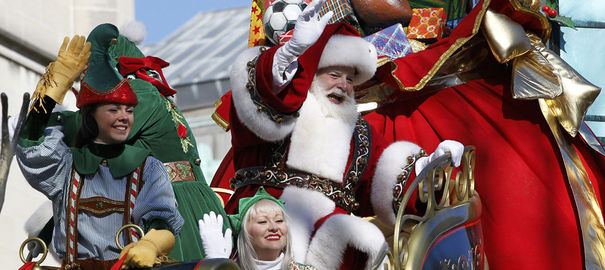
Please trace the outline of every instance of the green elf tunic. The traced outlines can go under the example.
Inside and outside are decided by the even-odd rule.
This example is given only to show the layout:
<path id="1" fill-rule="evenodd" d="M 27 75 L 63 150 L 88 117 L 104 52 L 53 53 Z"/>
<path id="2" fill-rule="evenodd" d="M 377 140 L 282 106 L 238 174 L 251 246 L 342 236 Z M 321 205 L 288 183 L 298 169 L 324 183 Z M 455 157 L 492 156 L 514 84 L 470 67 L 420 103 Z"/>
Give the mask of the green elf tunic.
<path id="1" fill-rule="evenodd" d="M 134 123 L 126 144 L 150 150 L 153 156 L 163 162 L 170 177 L 178 205 L 178 210 L 184 219 L 185 223 L 176 239 L 176 243 L 169 256 L 179 261 L 199 260 L 205 257 L 199 232 L 198 221 L 206 213 L 212 211 L 223 216 L 224 220 L 228 219 L 218 198 L 205 181 L 200 165 L 200 159 L 194 137 L 183 115 L 170 99 L 163 97 L 151 83 L 138 79 L 134 79 L 129 82 L 136 93 L 139 102 L 134 111 Z M 62 125 L 65 132 L 64 140 L 69 146 L 79 126 L 79 114 L 71 111 L 64 111 L 52 115 L 50 125 Z M 230 225 L 224 224 L 225 229 Z"/>

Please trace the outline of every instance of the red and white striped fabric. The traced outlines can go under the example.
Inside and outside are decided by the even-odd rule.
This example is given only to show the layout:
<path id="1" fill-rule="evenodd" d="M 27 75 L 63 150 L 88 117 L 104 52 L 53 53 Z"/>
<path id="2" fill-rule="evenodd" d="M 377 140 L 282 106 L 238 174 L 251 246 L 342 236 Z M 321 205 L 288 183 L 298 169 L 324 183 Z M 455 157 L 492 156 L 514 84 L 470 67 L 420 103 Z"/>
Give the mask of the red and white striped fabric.
<path id="1" fill-rule="evenodd" d="M 75 256 L 75 233 L 77 226 L 76 200 L 78 196 L 81 185 L 81 175 L 74 170 L 72 170 L 72 183 L 70 186 L 70 190 L 68 206 L 67 221 L 68 230 L 67 231 L 67 239 L 66 239 L 68 262 L 74 262 Z"/>
<path id="2" fill-rule="evenodd" d="M 132 214 L 133 212 L 137 194 L 137 189 L 139 177 L 139 168 L 137 168 L 132 174 L 131 187 L 129 193 L 129 204 L 130 222 L 131 224 L 135 224 L 134 219 Z M 130 228 L 130 240 L 133 241 L 132 237 L 137 235 L 137 232 L 133 229 L 135 228 Z"/>

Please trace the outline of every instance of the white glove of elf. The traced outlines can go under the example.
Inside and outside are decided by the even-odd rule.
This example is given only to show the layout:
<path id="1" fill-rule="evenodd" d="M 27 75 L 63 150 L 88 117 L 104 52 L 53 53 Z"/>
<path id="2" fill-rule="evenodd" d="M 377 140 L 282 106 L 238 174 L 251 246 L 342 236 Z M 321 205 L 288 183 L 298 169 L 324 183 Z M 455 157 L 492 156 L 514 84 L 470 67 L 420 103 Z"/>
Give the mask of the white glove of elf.
<path id="1" fill-rule="evenodd" d="M 284 73 L 289 66 L 312 45 L 316 42 L 323 32 L 324 29 L 333 15 L 333 11 L 329 11 L 320 18 L 319 13 L 326 0 L 314 0 L 298 16 L 293 33 L 292 38 L 275 52 L 273 64 L 274 90 L 278 90 L 290 80 L 297 69 L 293 69 L 293 72 L 288 72 L 291 76 Z"/>
<path id="2" fill-rule="evenodd" d="M 431 162 L 435 160 L 439 157 L 445 154 L 446 152 L 450 152 L 455 167 L 459 167 L 464 150 L 464 145 L 456 141 L 450 140 L 445 140 L 439 144 L 437 148 L 430 156 L 426 157 L 422 157 L 417 160 L 415 164 L 415 170 L 417 175 Z"/>
<path id="3" fill-rule="evenodd" d="M 223 217 L 220 215 L 217 216 L 212 210 L 209 214 L 204 214 L 203 219 L 200 219 L 198 223 L 203 246 L 206 258 L 228 258 L 230 257 L 233 245 L 232 240 L 232 231 L 229 227 L 224 234 L 222 233 L 223 223 Z"/>

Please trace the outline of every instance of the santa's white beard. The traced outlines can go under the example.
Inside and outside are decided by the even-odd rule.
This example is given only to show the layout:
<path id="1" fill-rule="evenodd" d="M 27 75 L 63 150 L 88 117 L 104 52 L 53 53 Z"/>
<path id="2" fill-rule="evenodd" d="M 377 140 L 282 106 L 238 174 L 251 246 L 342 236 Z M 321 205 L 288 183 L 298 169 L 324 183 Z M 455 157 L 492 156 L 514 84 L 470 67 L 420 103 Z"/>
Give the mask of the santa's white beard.
<path id="1" fill-rule="evenodd" d="M 352 135 L 358 116 L 354 99 L 350 97 L 345 97 L 343 102 L 339 104 L 332 103 L 327 96 L 332 92 L 323 89 L 318 81 L 314 81 L 312 85 L 306 100 L 299 111 L 300 115 L 296 122 L 291 138 L 290 148 L 287 163 L 288 167 L 308 172 L 331 179 L 337 182 L 341 182 L 347 163 Z M 341 91 L 337 94 L 342 94 L 341 90 L 333 89 L 330 91 Z"/>
<path id="2" fill-rule="evenodd" d="M 336 118 L 344 121 L 350 124 L 354 124 L 358 118 L 358 114 L 355 100 L 352 96 L 346 95 L 346 92 L 336 88 L 334 88 L 327 90 L 316 77 L 310 86 L 309 93 L 314 96 L 323 115 L 328 118 Z M 331 94 L 343 95 L 343 101 L 339 104 L 333 103 L 327 96 Z"/>

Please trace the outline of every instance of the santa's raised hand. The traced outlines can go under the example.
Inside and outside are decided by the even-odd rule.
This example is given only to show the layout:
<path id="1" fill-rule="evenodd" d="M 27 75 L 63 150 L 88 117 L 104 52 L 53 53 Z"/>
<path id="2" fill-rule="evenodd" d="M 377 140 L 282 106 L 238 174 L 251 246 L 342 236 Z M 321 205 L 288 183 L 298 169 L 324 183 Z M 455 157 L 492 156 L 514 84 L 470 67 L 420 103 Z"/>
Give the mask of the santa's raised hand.
<path id="1" fill-rule="evenodd" d="M 311 3 L 300 13 L 293 31 L 292 38 L 281 47 L 277 51 L 274 56 L 274 63 L 272 70 L 274 80 L 273 91 L 277 93 L 281 90 L 283 86 L 291 80 L 297 69 L 296 60 L 301 55 L 319 39 L 329 21 L 333 17 L 333 12 L 329 11 L 321 17 L 319 15 L 320 10 L 326 0 L 316 0 Z"/>
<path id="2" fill-rule="evenodd" d="M 293 31 L 292 38 L 287 42 L 283 46 L 287 51 L 296 56 L 300 56 L 308 48 L 316 42 L 322 33 L 325 27 L 333 16 L 333 12 L 329 11 L 321 17 L 319 15 L 320 11 L 326 0 L 316 0 L 312 2 L 300 13 Z"/>

